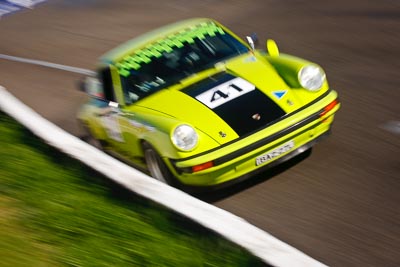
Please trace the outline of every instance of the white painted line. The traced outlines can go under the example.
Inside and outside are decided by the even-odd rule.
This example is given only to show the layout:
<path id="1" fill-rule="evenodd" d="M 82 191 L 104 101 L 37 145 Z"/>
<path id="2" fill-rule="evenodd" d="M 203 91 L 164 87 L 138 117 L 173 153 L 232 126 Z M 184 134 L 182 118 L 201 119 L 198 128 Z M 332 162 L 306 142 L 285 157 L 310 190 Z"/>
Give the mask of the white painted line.
<path id="1" fill-rule="evenodd" d="M 400 134 L 400 121 L 390 121 L 381 126 L 381 128 L 382 128 L 392 133 L 396 134 Z"/>
<path id="2" fill-rule="evenodd" d="M 36 65 L 57 69 L 65 71 L 77 73 L 86 75 L 93 76 L 96 74 L 95 72 L 87 69 L 80 68 L 64 65 L 49 62 L 45 61 L 30 59 L 2 54 L 0 54 L 0 59 L 2 59 L 19 62 Z"/>
<path id="3" fill-rule="evenodd" d="M 33 1 L 29 0 L 8 0 L 6 1 L 15 5 L 20 6 L 22 7 L 31 9 L 34 5 Z"/>
<path id="4" fill-rule="evenodd" d="M 4 0 L 2 1 L 0 0 L 0 18 L 4 15 L 13 13 L 22 9 L 22 8 L 33 9 L 34 6 L 38 4 L 47 1 L 45 0 Z"/>
<path id="5" fill-rule="evenodd" d="M 17 7 L 6 3 L 1 3 L 0 1 L 0 19 L 1 17 L 2 16 L 19 10 L 21 9 Z"/>
<path id="6" fill-rule="evenodd" d="M 279 240 L 268 233 L 250 224 L 243 219 L 226 211 L 195 198 L 177 189 L 162 183 L 136 170 L 100 151 L 68 133 L 46 120 L 6 91 L 6 89 L 0 86 L 0 108 L 49 144 L 71 156 L 77 159 L 135 193 L 154 201 L 218 233 L 227 239 L 246 249 L 254 255 L 270 265 L 286 267 L 320 267 L 325 265 L 308 256 L 300 251 Z"/>

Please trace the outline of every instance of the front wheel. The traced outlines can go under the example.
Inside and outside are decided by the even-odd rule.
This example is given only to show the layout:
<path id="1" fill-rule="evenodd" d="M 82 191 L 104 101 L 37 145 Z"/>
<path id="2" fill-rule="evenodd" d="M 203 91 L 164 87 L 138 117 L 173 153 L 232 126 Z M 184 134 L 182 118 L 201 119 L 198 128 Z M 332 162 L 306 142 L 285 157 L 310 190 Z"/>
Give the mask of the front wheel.
<path id="1" fill-rule="evenodd" d="M 173 180 L 173 176 L 168 168 L 159 155 L 149 144 L 145 143 L 143 144 L 144 154 L 144 155 L 147 167 L 150 172 L 151 176 L 159 181 L 167 184 L 171 184 Z"/>
<path id="2" fill-rule="evenodd" d="M 103 143 L 99 140 L 95 138 L 92 134 L 90 130 L 86 125 L 82 124 L 80 125 L 83 132 L 80 139 L 93 146 L 100 150 L 104 150 Z"/>

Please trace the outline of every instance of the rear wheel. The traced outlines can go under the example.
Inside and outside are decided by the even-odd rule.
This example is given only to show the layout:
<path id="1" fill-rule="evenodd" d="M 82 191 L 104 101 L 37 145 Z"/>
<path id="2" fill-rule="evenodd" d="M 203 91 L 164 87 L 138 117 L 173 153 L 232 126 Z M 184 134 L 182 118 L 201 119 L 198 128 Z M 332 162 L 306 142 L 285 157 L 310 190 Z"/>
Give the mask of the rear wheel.
<path id="1" fill-rule="evenodd" d="M 149 171 L 150 171 L 151 176 L 159 181 L 167 184 L 171 184 L 173 180 L 173 176 L 169 169 L 168 168 L 159 155 L 148 143 L 144 143 L 143 145 L 145 161 Z"/>

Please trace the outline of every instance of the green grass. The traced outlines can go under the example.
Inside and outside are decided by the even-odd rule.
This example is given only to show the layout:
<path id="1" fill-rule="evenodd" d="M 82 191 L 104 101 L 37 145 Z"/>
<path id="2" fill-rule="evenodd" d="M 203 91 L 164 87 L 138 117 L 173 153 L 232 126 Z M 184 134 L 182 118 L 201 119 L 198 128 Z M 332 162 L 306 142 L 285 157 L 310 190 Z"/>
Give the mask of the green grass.
<path id="1" fill-rule="evenodd" d="M 99 174 L 52 148 L 43 142 L 6 115 L 0 112 L 0 266 L 264 266 L 261 262 L 246 251 L 195 223 L 137 195 L 131 193 L 108 180 Z"/>

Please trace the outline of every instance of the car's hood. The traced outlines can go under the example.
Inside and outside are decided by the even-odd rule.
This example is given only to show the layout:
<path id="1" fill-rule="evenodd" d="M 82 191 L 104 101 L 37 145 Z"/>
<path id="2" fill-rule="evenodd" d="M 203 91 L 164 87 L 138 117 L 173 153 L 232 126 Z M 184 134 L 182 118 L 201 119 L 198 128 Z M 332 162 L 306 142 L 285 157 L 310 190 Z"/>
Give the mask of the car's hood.
<path id="1" fill-rule="evenodd" d="M 192 125 L 205 133 L 221 144 L 225 143 L 242 136 L 250 134 L 277 120 L 298 107 L 295 105 L 300 105 L 299 101 L 292 101 L 295 97 L 289 88 L 269 63 L 262 58 L 257 58 L 250 53 L 225 63 L 221 71 L 201 80 L 190 84 L 181 90 L 165 89 L 152 96 L 142 100 L 138 105 L 169 115 Z"/>

